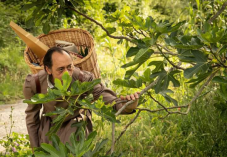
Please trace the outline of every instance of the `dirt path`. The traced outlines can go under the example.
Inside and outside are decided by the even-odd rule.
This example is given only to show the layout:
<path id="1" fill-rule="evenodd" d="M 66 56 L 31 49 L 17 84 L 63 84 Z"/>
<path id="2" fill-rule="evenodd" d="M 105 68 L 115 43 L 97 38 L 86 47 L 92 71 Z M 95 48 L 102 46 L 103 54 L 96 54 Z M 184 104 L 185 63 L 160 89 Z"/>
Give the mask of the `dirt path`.
<path id="1" fill-rule="evenodd" d="M 8 134 L 9 132 L 10 126 L 11 126 L 10 122 L 10 118 L 9 118 L 11 110 L 11 105 L 14 109 L 12 115 L 13 116 L 14 126 L 12 129 L 12 132 L 23 133 L 23 134 L 27 134 L 27 130 L 25 120 L 25 110 L 28 104 L 22 103 L 22 101 L 17 102 L 19 103 L 14 104 L 0 105 L 0 139 L 2 139 L 5 135 L 6 137 L 6 132 L 5 125 L 7 129 Z M 0 152 L 3 151 L 4 151 L 4 149 L 1 145 L 0 147 Z"/>

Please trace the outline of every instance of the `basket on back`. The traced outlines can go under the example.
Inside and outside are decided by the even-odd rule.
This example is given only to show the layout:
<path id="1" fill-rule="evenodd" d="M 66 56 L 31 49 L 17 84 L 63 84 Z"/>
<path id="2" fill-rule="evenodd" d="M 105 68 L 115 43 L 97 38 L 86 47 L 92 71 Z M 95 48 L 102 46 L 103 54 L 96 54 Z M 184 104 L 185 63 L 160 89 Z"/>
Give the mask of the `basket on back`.
<path id="1" fill-rule="evenodd" d="M 73 28 L 69 29 L 64 29 L 48 32 L 50 33 L 38 36 L 38 39 L 50 48 L 54 46 L 55 46 L 55 40 L 60 40 L 69 42 L 74 43 L 78 50 L 83 50 L 87 48 L 88 50 L 88 55 L 82 59 L 78 59 L 78 58 L 73 61 L 74 65 L 82 70 L 85 70 L 93 73 L 96 78 L 99 78 L 100 76 L 99 70 L 97 62 L 97 57 L 94 46 L 94 42 L 92 37 L 87 31 L 79 29 Z M 24 54 L 25 61 L 29 66 L 33 74 L 34 73 L 39 73 L 37 72 L 43 69 L 43 65 L 42 60 L 38 59 L 38 57 L 28 48 L 30 47 L 26 47 Z M 71 53 L 72 55 L 73 57 L 73 53 Z"/>

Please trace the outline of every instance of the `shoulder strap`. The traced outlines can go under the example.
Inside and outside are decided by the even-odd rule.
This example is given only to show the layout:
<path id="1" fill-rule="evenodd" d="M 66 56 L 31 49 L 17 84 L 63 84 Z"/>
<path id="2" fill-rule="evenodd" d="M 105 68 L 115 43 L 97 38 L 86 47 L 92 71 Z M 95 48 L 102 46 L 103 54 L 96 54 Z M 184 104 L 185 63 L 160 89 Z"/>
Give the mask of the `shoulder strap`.
<path id="1" fill-rule="evenodd" d="M 35 76 L 36 90 L 37 93 L 41 93 L 41 90 L 40 81 L 38 76 L 38 72 Z"/>

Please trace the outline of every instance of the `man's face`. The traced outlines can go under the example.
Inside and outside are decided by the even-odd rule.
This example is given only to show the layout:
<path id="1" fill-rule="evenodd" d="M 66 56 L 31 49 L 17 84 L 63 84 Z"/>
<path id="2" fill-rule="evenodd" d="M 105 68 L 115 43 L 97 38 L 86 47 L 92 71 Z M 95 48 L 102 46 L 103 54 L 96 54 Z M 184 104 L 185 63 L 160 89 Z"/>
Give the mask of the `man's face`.
<path id="1" fill-rule="evenodd" d="M 46 66 L 46 70 L 49 75 L 52 74 L 53 78 L 53 82 L 55 78 L 57 78 L 61 80 L 61 78 L 64 72 L 67 71 L 68 71 L 69 75 L 72 76 L 74 66 L 73 65 L 73 61 L 72 59 L 67 52 L 63 51 L 63 53 L 55 52 L 52 54 L 52 67 L 51 69 L 47 67 Z"/>

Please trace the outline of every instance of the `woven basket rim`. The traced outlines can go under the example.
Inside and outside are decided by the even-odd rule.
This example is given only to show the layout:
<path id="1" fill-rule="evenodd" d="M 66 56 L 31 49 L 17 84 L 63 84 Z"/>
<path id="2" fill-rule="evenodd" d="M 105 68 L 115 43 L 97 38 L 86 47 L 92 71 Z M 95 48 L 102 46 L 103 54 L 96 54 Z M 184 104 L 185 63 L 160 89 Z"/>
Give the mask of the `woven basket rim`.
<path id="1" fill-rule="evenodd" d="M 48 34 L 42 34 L 36 37 L 39 39 L 46 36 L 53 34 L 64 32 L 74 32 L 79 31 L 86 34 L 91 38 L 92 42 L 91 47 L 87 56 L 78 61 L 73 61 L 73 64 L 82 64 L 80 63 L 84 62 L 89 59 L 92 54 L 95 50 L 94 47 L 94 43 L 93 38 L 89 32 L 85 30 L 78 28 L 70 28 L 66 29 L 64 28 L 62 29 L 50 31 Z M 29 48 L 26 44 L 26 47 L 24 53 L 25 60 L 30 67 L 34 69 L 42 69 L 45 67 L 41 66 L 36 66 L 31 63 L 30 62 L 27 57 L 26 51 L 27 53 Z"/>

